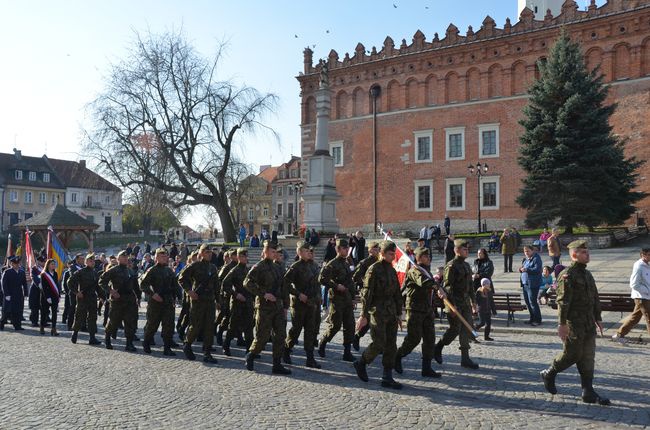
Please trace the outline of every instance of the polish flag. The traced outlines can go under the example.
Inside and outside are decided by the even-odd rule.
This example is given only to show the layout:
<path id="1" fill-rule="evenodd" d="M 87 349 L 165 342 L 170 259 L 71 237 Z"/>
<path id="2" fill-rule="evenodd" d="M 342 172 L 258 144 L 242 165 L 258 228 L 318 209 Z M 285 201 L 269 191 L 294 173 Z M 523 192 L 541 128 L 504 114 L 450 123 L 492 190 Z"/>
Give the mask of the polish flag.
<path id="1" fill-rule="evenodd" d="M 411 265 L 411 261 L 404 251 L 398 246 L 396 246 L 396 251 L 395 258 L 392 263 L 393 266 L 397 273 L 398 279 L 401 287 L 403 286 L 406 275 Z M 384 232 L 385 240 L 393 241 L 390 235 L 392 231 Z"/>

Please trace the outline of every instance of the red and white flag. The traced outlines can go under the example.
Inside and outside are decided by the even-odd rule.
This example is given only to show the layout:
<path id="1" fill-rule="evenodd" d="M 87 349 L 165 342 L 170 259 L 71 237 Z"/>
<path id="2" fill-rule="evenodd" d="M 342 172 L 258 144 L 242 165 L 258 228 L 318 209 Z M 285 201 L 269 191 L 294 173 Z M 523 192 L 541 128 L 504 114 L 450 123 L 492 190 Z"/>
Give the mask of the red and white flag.
<path id="1" fill-rule="evenodd" d="M 31 268 L 35 266 L 36 264 L 32 247 L 31 240 L 30 235 L 31 237 L 31 231 L 28 229 L 26 229 L 25 236 L 25 253 L 24 251 L 26 267 L 25 268 L 26 277 L 28 282 L 31 282 Z"/>
<path id="2" fill-rule="evenodd" d="M 396 251 L 395 258 L 392 263 L 392 264 L 397 273 L 398 279 L 401 287 L 403 284 L 411 264 L 411 261 L 407 254 L 398 246 L 396 244 Z M 390 231 L 384 234 L 386 240 L 393 241 L 390 235 Z"/>

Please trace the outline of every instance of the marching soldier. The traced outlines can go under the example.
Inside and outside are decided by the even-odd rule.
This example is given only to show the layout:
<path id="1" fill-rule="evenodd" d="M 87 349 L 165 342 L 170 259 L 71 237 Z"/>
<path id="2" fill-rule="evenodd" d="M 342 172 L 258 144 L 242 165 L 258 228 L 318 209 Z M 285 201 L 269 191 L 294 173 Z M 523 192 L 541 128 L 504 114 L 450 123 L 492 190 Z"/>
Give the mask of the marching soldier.
<path id="1" fill-rule="evenodd" d="M 472 310 L 475 297 L 472 286 L 472 270 L 466 261 L 469 251 L 468 241 L 462 239 L 455 239 L 454 244 L 455 257 L 445 266 L 444 279 L 444 286 L 448 296 L 448 300 L 453 304 L 461 315 L 467 321 L 472 321 Z M 434 359 L 442 365 L 442 351 L 445 346 L 450 344 L 455 338 L 459 337 L 461 356 L 461 366 L 472 369 L 478 369 L 479 365 L 470 359 L 469 354 L 470 345 L 469 344 L 470 336 L 466 328 L 447 306 L 446 311 L 448 317 L 449 327 L 434 349 Z"/>
<path id="2" fill-rule="evenodd" d="M 251 372 L 254 368 L 254 359 L 262 350 L 272 335 L 273 349 L 273 362 L 272 373 L 277 374 L 288 375 L 292 372 L 281 364 L 286 336 L 286 314 L 289 303 L 288 293 L 283 286 L 283 274 L 278 266 L 274 262 L 276 255 L 277 243 L 265 241 L 261 260 L 250 270 L 244 281 L 244 285 L 256 298 L 256 335 L 246 356 L 246 368 Z"/>
<path id="3" fill-rule="evenodd" d="M 190 308 L 189 312 L 190 324 L 185 340 L 183 351 L 188 360 L 195 360 L 195 356 L 192 350 L 192 345 L 201 331 L 203 339 L 204 362 L 211 363 L 218 362 L 211 354 L 215 323 L 215 295 L 218 291 L 217 278 L 217 268 L 210 262 L 212 258 L 212 251 L 207 244 L 202 244 L 199 250 L 200 259 L 184 268 L 179 275 L 178 282 L 189 296 L 190 302 Z"/>
<path id="4" fill-rule="evenodd" d="M 554 360 L 550 368 L 541 372 L 545 388 L 550 394 L 556 394 L 555 378 L 557 374 L 576 364 L 581 379 L 582 391 L 582 400 L 586 403 L 597 403 L 601 405 L 610 405 L 609 399 L 599 396 L 594 390 L 592 385 L 594 374 L 596 328 L 603 332 L 601 310 L 597 287 L 593 275 L 585 268 L 590 260 L 587 242 L 583 240 L 575 240 L 568 245 L 569 252 L 572 263 L 558 275 L 557 299 L 559 323 L 558 334 L 563 343 L 563 350 Z"/>
<path id="5" fill-rule="evenodd" d="M 164 248 L 158 248 L 155 253 L 155 265 L 149 268 L 141 279 L 140 286 L 143 292 L 148 295 L 147 320 L 144 329 L 143 351 L 147 354 L 151 353 L 151 344 L 158 327 L 162 323 L 162 336 L 164 348 L 163 354 L 167 356 L 173 356 L 177 355 L 171 349 L 173 340 L 175 309 L 175 300 L 177 284 L 173 270 L 168 266 L 169 258 L 167 252 Z"/>
<path id="6" fill-rule="evenodd" d="M 291 265 L 284 276 L 284 283 L 291 296 L 291 306 L 292 326 L 286 339 L 284 353 L 284 362 L 291 365 L 291 352 L 304 326 L 304 349 L 307 357 L 306 366 L 312 368 L 321 368 L 314 358 L 314 340 L 315 334 L 318 330 L 315 319 L 315 311 L 320 299 L 320 286 L 318 282 L 317 275 L 313 270 L 311 264 L 312 253 L 308 242 L 299 242 L 297 247 L 298 261 Z"/>
<path id="7" fill-rule="evenodd" d="M 366 272 L 371 265 L 378 261 L 379 249 L 379 242 L 375 241 L 371 241 L 368 245 L 369 256 L 361 261 L 357 267 L 353 275 L 353 280 L 359 290 L 363 287 L 363 283 Z M 369 325 L 367 325 L 362 329 L 354 334 L 352 346 L 358 352 L 360 348 L 360 338 L 364 336 L 369 330 Z"/>
<path id="8" fill-rule="evenodd" d="M 412 266 L 408 271 L 404 286 L 406 301 L 407 334 L 397 352 L 395 364 L 395 369 L 399 374 L 403 373 L 401 359 L 406 356 L 422 341 L 422 363 L 421 376 L 439 378 L 441 375 L 432 369 L 431 364 L 435 343 L 435 336 L 434 315 L 431 297 L 434 288 L 441 299 L 446 297 L 444 291 L 440 290 L 430 274 L 430 264 L 431 260 L 429 248 L 421 247 L 415 250 L 416 261 L 419 268 Z"/>
<path id="9" fill-rule="evenodd" d="M 252 295 L 243 285 L 245 279 L 248 272 L 247 264 L 248 262 L 248 252 L 246 248 L 238 248 L 236 252 L 236 257 L 232 257 L 238 263 L 224 278 L 222 284 L 222 290 L 227 291 L 230 297 L 230 313 L 229 324 L 225 340 L 223 344 L 223 351 L 226 356 L 231 356 L 230 345 L 235 336 L 239 336 L 243 333 L 247 350 L 252 343 L 253 339 L 254 313 L 254 299 Z"/>
<path id="10" fill-rule="evenodd" d="M 343 326 L 343 338 L 344 352 L 342 360 L 351 362 L 355 361 L 351 351 L 351 345 L 353 340 L 355 328 L 353 305 L 353 299 L 357 293 L 347 259 L 349 243 L 347 239 L 337 239 L 336 244 L 337 256 L 326 264 L 321 271 L 318 281 L 327 288 L 329 292 L 330 307 L 326 331 L 320 341 L 318 351 L 320 357 L 325 357 L 326 345 Z"/>
<path id="11" fill-rule="evenodd" d="M 68 293 L 69 289 L 67 283 L 70 278 L 68 277 L 65 284 L 63 284 L 64 291 L 66 291 L 66 304 L 65 304 L 68 309 L 67 317 L 67 321 L 68 330 L 72 330 L 75 315 L 76 311 L 76 295 L 74 294 Z M 70 276 L 83 267 L 84 261 L 84 254 L 75 254 L 74 262 L 70 268 L 69 271 Z"/>
<path id="12" fill-rule="evenodd" d="M 216 341 L 218 345 L 223 345 L 223 332 L 228 329 L 230 317 L 230 300 L 231 292 L 223 289 L 222 286 L 223 281 L 227 275 L 238 263 L 235 249 L 229 249 L 224 254 L 224 266 L 219 270 L 217 284 L 218 290 L 216 291 L 217 297 L 217 302 L 219 305 L 219 310 L 215 325 L 217 326 L 216 337 Z"/>
<path id="13" fill-rule="evenodd" d="M 89 345 L 97 345 L 101 343 L 95 337 L 97 330 L 97 305 L 98 297 L 104 298 L 104 294 L 99 285 L 99 275 L 95 270 L 95 255 L 91 253 L 85 256 L 85 266 L 71 274 L 68 282 L 69 294 L 74 295 L 76 300 L 76 306 L 72 329 L 73 333 L 71 339 L 72 343 L 76 343 L 79 330 L 85 325 L 89 333 Z"/>
<path id="14" fill-rule="evenodd" d="M 128 256 L 126 251 L 120 251 L 117 258 L 119 264 L 112 267 L 106 271 L 100 276 L 99 285 L 107 294 L 110 298 L 110 306 L 108 318 L 108 323 L 105 330 L 105 343 L 106 349 L 113 349 L 111 342 L 111 337 L 116 335 L 119 324 L 123 323 L 126 341 L 125 351 L 136 352 L 137 350 L 133 343 L 137 328 L 138 316 L 138 304 L 137 297 L 139 297 L 140 291 L 138 287 L 136 274 L 128 268 Z"/>
<path id="15" fill-rule="evenodd" d="M 186 332 L 189 325 L 189 314 L 190 300 L 186 293 L 181 289 L 181 297 L 178 299 L 181 300 L 181 310 L 180 310 L 176 327 L 179 337 L 184 342 Z M 198 260 L 198 250 L 194 250 L 190 255 L 187 262 L 188 265 Z"/>
<path id="16" fill-rule="evenodd" d="M 372 265 L 367 271 L 361 296 L 362 309 L 358 322 L 359 329 L 369 324 L 372 341 L 358 360 L 353 363 L 359 378 L 365 382 L 369 382 L 366 368 L 377 356 L 382 353 L 383 374 L 381 383 L 382 387 L 401 389 L 402 385 L 393 379 L 392 372 L 395 363 L 397 330 L 401 322 L 402 299 L 398 277 L 392 263 L 395 257 L 396 245 L 390 241 L 383 241 L 380 247 L 381 251 L 381 257 L 378 262 Z"/>
<path id="17" fill-rule="evenodd" d="M 310 268 L 314 276 L 318 287 L 317 290 L 318 296 L 316 305 L 313 310 L 314 312 L 314 324 L 315 330 L 313 334 L 313 342 L 314 346 L 318 345 L 318 338 L 321 322 L 321 311 L 323 299 L 322 297 L 321 286 L 318 280 L 321 269 L 319 265 L 314 259 L 314 247 L 310 245 L 309 254 L 309 258 Z"/>

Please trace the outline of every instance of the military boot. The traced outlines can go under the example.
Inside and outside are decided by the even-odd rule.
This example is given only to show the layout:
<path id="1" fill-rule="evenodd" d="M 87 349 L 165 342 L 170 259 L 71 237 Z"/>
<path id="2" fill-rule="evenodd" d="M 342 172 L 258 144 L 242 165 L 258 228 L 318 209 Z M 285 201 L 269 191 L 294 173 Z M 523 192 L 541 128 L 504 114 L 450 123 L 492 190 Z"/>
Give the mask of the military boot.
<path id="1" fill-rule="evenodd" d="M 71 341 L 74 345 L 75 344 L 77 343 L 78 335 L 78 331 L 74 331 L 71 337 Z"/>
<path id="2" fill-rule="evenodd" d="M 314 359 L 314 353 L 313 349 L 309 351 L 306 351 L 307 360 L 306 361 L 306 367 L 320 369 L 321 365 Z"/>
<path id="3" fill-rule="evenodd" d="M 399 374 L 402 374 L 403 372 L 402 360 L 402 356 L 399 350 L 398 350 L 396 354 L 394 367 L 395 371 Z"/>
<path id="4" fill-rule="evenodd" d="M 555 384 L 555 380 L 557 375 L 557 371 L 552 367 L 549 368 L 540 372 L 540 375 L 543 381 L 545 389 L 551 394 L 557 394 L 557 389 Z"/>
<path id="5" fill-rule="evenodd" d="M 56 325 L 53 325 L 52 329 L 51 330 L 51 336 L 59 336 L 59 334 L 57 330 Z"/>
<path id="6" fill-rule="evenodd" d="M 281 357 L 274 357 L 273 360 L 272 374 L 286 375 L 290 375 L 292 371 L 284 367 L 281 363 Z"/>
<path id="7" fill-rule="evenodd" d="M 353 348 L 358 352 L 360 349 L 360 335 L 357 333 L 355 333 L 352 344 Z"/>
<path id="8" fill-rule="evenodd" d="M 394 380 L 392 376 L 392 369 L 390 368 L 385 367 L 383 373 L 381 384 L 382 387 L 396 389 L 400 389 L 402 388 L 402 384 Z"/>
<path id="9" fill-rule="evenodd" d="M 105 338 L 105 348 L 111 350 L 113 349 L 113 347 L 111 343 L 111 337 L 110 335 L 106 335 Z"/>
<path id="10" fill-rule="evenodd" d="M 582 391 L 582 402 L 591 404 L 596 403 L 600 405 L 606 406 L 611 404 L 610 400 L 606 398 L 602 397 L 597 394 L 593 388 L 592 383 L 592 378 L 587 378 L 581 377 Z"/>
<path id="11" fill-rule="evenodd" d="M 126 342 L 125 351 L 130 352 L 137 352 L 137 348 L 133 345 L 133 339 L 127 339 Z"/>
<path id="12" fill-rule="evenodd" d="M 40 328 L 40 334 L 43 335 L 45 334 L 45 325 L 41 325 Z"/>
<path id="13" fill-rule="evenodd" d="M 226 356 L 231 356 L 231 352 L 230 347 L 232 339 L 232 335 L 231 337 L 229 330 L 222 345 L 223 353 Z"/>
<path id="14" fill-rule="evenodd" d="M 185 355 L 186 358 L 191 361 L 194 361 L 196 358 L 189 343 L 185 343 L 183 347 L 183 351 Z"/>
<path id="15" fill-rule="evenodd" d="M 360 379 L 365 382 L 368 382 L 369 380 L 367 373 L 366 364 L 363 358 L 364 357 L 361 357 L 353 363 L 353 365 L 359 378 Z"/>
<path id="16" fill-rule="evenodd" d="M 318 353 L 321 358 L 325 358 L 325 350 L 327 342 L 324 338 L 322 338 L 319 343 L 318 349 Z"/>
<path id="17" fill-rule="evenodd" d="M 247 342 L 246 342 L 241 334 L 237 337 L 236 345 L 239 347 L 242 347 L 247 346 Z"/>
<path id="18" fill-rule="evenodd" d="M 224 329 L 221 327 L 219 327 L 216 334 L 216 341 L 217 345 L 222 346 L 223 344 L 223 335 Z"/>
<path id="19" fill-rule="evenodd" d="M 291 365 L 292 363 L 291 356 L 292 350 L 288 348 L 285 347 L 284 351 L 283 352 L 283 360 L 285 364 Z"/>
<path id="20" fill-rule="evenodd" d="M 461 350 L 461 366 L 466 368 L 473 369 L 475 370 L 479 368 L 479 365 L 470 359 L 468 350 Z"/>
<path id="21" fill-rule="evenodd" d="M 165 345 L 164 348 L 163 355 L 168 356 L 176 356 L 175 352 L 171 349 L 171 344 L 167 345 Z"/>
<path id="22" fill-rule="evenodd" d="M 96 338 L 96 337 L 94 334 L 91 334 L 89 340 L 88 344 L 91 345 L 98 345 L 102 343 Z"/>
<path id="23" fill-rule="evenodd" d="M 427 359 L 423 358 L 422 361 L 422 365 L 421 376 L 425 377 L 440 378 L 441 378 L 441 374 L 432 369 L 431 364 L 431 358 Z"/>
<path id="24" fill-rule="evenodd" d="M 434 350 L 434 357 L 435 361 L 439 364 L 443 363 L 442 355 L 442 351 L 445 345 L 440 341 L 435 345 Z"/>
<path id="25" fill-rule="evenodd" d="M 344 352 L 342 358 L 343 361 L 351 362 L 355 362 L 355 358 L 351 352 L 351 345 L 351 343 L 344 344 Z"/>
<path id="26" fill-rule="evenodd" d="M 203 361 L 206 363 L 217 364 L 217 359 L 213 357 L 209 351 L 207 349 L 204 353 Z"/>
<path id="27" fill-rule="evenodd" d="M 143 341 L 142 348 L 143 346 L 143 351 L 148 354 L 151 354 L 151 346 L 150 342 L 146 339 Z"/>
<path id="28" fill-rule="evenodd" d="M 254 354 L 253 354 L 250 352 L 249 351 L 246 355 L 245 363 L 247 370 L 252 371 L 254 370 Z"/>

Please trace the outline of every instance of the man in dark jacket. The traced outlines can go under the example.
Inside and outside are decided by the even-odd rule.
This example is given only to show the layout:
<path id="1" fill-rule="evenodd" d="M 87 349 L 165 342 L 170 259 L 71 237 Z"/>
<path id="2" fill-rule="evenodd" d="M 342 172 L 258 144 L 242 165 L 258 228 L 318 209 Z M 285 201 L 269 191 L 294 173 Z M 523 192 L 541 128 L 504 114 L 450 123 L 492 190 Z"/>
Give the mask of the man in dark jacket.
<path id="1" fill-rule="evenodd" d="M 0 320 L 0 330 L 4 330 L 4 327 L 10 317 L 15 330 L 25 330 L 22 327 L 22 309 L 25 295 L 27 291 L 27 284 L 25 272 L 20 266 L 20 257 L 14 256 L 9 257 L 10 267 L 3 272 L 0 282 L 4 296 L 2 317 Z"/>

